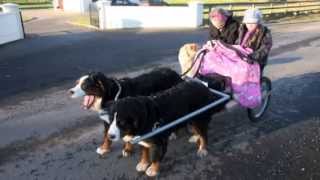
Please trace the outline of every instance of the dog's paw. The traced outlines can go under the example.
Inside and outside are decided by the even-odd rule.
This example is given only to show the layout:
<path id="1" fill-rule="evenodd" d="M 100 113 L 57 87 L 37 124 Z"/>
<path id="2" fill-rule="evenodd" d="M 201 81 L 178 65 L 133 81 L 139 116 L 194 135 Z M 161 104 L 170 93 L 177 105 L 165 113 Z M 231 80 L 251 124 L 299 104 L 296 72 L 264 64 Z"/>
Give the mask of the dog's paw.
<path id="1" fill-rule="evenodd" d="M 143 163 L 139 162 L 136 167 L 136 170 L 139 172 L 145 172 L 147 169 L 149 164 L 147 163 Z"/>
<path id="2" fill-rule="evenodd" d="M 200 138 L 200 136 L 198 135 L 194 135 L 190 137 L 188 141 L 190 142 L 188 143 L 197 143 L 197 142 Z"/>
<path id="3" fill-rule="evenodd" d="M 100 155 L 104 155 L 108 153 L 109 151 L 110 153 L 110 149 L 104 149 L 100 147 L 98 149 L 97 147 L 96 153 L 98 153 Z"/>
<path id="4" fill-rule="evenodd" d="M 176 133 L 171 133 L 171 136 L 170 134 L 169 139 L 170 141 L 178 139 L 177 138 L 177 137 Z"/>
<path id="5" fill-rule="evenodd" d="M 146 170 L 146 175 L 150 177 L 154 177 L 158 175 L 159 173 L 159 171 L 155 169 L 151 166 Z"/>
<path id="6" fill-rule="evenodd" d="M 203 158 L 207 156 L 208 155 L 208 151 L 205 149 L 201 149 L 197 151 L 197 153 L 198 157 Z"/>
<path id="7" fill-rule="evenodd" d="M 127 150 L 123 149 L 122 152 L 122 156 L 124 157 L 128 157 L 133 153 Z"/>

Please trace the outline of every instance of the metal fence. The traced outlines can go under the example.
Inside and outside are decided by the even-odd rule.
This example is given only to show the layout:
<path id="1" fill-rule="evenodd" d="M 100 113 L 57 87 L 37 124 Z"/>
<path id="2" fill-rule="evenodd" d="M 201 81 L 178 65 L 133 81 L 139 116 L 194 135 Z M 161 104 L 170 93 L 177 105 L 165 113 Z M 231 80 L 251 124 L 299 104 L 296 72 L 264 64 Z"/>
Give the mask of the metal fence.
<path id="1" fill-rule="evenodd" d="M 13 3 L 18 4 L 20 9 L 45 9 L 52 8 L 52 0 L 0 0 L 0 4 L 9 3 Z"/>
<path id="2" fill-rule="evenodd" d="M 240 3 L 218 4 L 205 4 L 204 9 L 205 9 L 204 14 L 208 14 L 208 13 L 212 7 L 216 7 L 217 6 L 225 8 L 231 11 L 233 11 L 235 16 L 241 16 L 243 15 L 243 11 L 250 7 L 255 7 L 260 9 L 264 15 L 269 14 L 281 13 L 296 12 L 310 12 L 318 10 L 319 12 L 320 8 L 320 1 L 290 1 L 288 2 L 266 2 L 244 3 Z"/>
<path id="3" fill-rule="evenodd" d="M 234 16 L 239 17 L 243 16 L 243 12 L 247 9 L 251 7 L 255 7 L 260 9 L 264 16 L 280 15 L 295 14 L 307 13 L 320 12 L 320 0 L 308 0 L 306 1 L 278 1 L 256 2 L 245 2 L 217 3 L 210 3 L 204 4 L 204 24 L 208 24 L 208 15 L 211 9 L 212 8 L 217 7 L 221 7 L 225 9 L 229 10 L 233 12 Z M 186 6 L 186 4 L 176 4 L 173 6 Z"/>
<path id="4" fill-rule="evenodd" d="M 89 6 L 89 13 L 90 23 L 92 26 L 99 27 L 99 13 L 97 5 L 94 3 L 90 3 Z"/>
<path id="5" fill-rule="evenodd" d="M 10 3 L 25 4 L 37 4 L 41 3 L 45 4 L 48 3 L 52 3 L 52 0 L 0 0 L 0 4 L 5 3 Z"/>

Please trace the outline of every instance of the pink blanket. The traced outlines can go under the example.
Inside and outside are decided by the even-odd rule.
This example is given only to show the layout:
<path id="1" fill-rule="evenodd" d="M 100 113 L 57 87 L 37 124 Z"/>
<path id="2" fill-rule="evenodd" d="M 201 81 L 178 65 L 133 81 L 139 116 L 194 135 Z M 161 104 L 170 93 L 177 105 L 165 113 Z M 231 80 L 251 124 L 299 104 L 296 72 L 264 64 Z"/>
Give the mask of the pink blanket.
<path id="1" fill-rule="evenodd" d="M 259 105 L 260 105 L 261 101 L 260 78 L 260 68 L 258 63 L 250 64 L 242 60 L 253 51 L 249 48 L 244 48 L 238 45 L 225 45 L 218 41 L 214 41 L 214 46 L 209 48 L 205 46 L 203 50 L 208 50 L 208 52 L 204 55 L 203 60 L 199 69 L 199 73 L 202 75 L 206 75 L 214 73 L 222 75 L 231 78 L 231 85 L 234 95 L 235 100 L 241 105 L 248 108 L 254 108 Z M 195 67 L 198 67 L 200 61 L 198 59 Z"/>

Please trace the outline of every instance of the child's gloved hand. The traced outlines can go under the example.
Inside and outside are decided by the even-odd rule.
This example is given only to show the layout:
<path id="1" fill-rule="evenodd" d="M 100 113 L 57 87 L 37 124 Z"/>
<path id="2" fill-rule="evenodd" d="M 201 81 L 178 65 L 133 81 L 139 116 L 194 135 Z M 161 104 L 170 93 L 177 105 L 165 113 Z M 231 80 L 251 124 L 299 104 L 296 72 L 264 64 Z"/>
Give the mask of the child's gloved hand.
<path id="1" fill-rule="evenodd" d="M 244 57 L 243 60 L 247 62 L 249 64 L 253 64 L 254 62 L 254 60 L 252 58 L 248 57 Z"/>
<path id="2" fill-rule="evenodd" d="M 250 54 L 249 54 L 247 58 L 248 60 L 246 61 L 250 64 L 252 64 L 256 61 L 255 54 L 254 53 Z"/>

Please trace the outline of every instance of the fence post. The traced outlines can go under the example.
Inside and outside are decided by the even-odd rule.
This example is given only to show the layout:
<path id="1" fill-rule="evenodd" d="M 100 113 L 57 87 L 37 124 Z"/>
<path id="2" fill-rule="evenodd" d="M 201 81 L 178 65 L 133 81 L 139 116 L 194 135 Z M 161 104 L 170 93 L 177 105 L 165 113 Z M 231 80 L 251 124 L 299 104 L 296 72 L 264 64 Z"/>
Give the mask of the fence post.
<path id="1" fill-rule="evenodd" d="M 193 15 L 195 19 L 194 18 L 194 22 L 193 26 L 195 27 L 198 27 L 202 25 L 203 25 L 203 4 L 200 2 L 189 2 L 188 5 L 192 10 L 193 14 L 194 13 Z"/>
<path id="2" fill-rule="evenodd" d="M 23 40 L 26 36 L 24 25 L 21 11 L 19 12 L 21 24 L 23 36 L 22 35 Z"/>
<path id="3" fill-rule="evenodd" d="M 91 26 L 92 24 L 92 3 L 90 3 L 89 6 L 89 22 Z"/>
<path id="4" fill-rule="evenodd" d="M 301 10 L 299 9 L 297 10 L 298 14 L 303 14 L 299 11 Z M 299 1 L 298 6 L 301 7 L 301 2 L 300 3 Z"/>
<path id="5" fill-rule="evenodd" d="M 272 15 L 273 3 L 270 3 L 270 13 L 269 11 L 270 15 Z"/>
<path id="6" fill-rule="evenodd" d="M 231 4 L 229 4 L 229 10 L 232 11 L 233 7 L 233 5 Z"/>
<path id="7" fill-rule="evenodd" d="M 286 1 L 285 6 L 285 14 L 289 13 L 288 12 L 288 3 Z"/>
<path id="8" fill-rule="evenodd" d="M 111 2 L 109 1 L 102 0 L 100 1 L 95 2 L 95 6 L 96 5 L 98 9 L 99 21 L 99 29 L 106 29 L 108 28 L 106 22 L 107 24 L 107 19 L 105 19 L 109 17 L 106 17 L 105 5 L 106 6 L 111 6 Z"/>

